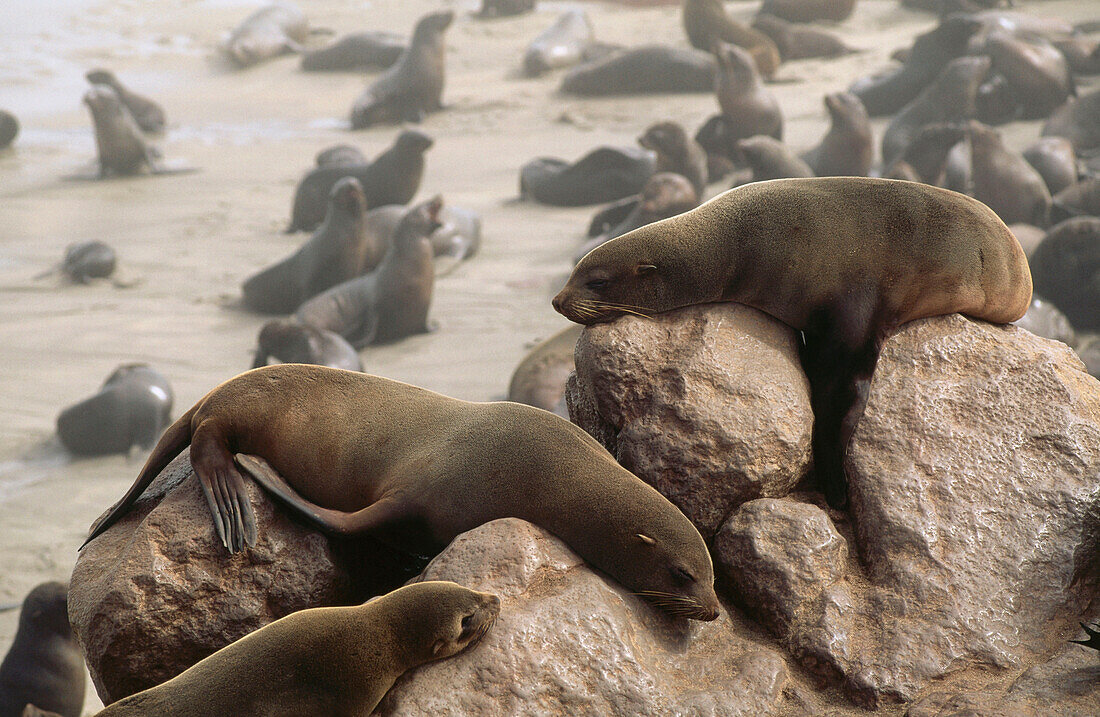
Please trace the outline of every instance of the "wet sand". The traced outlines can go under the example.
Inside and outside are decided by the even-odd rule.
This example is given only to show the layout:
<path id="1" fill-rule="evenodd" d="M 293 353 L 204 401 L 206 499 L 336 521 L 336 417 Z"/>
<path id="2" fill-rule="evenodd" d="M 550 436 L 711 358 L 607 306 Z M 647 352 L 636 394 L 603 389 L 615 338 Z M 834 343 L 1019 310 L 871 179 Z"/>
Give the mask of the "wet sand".
<path id="1" fill-rule="evenodd" d="M 0 153 L 0 508 L 0 603 L 16 601 L 43 579 L 67 579 L 86 528 L 130 485 L 146 454 L 75 460 L 68 457 L 53 438 L 57 412 L 93 393 L 119 363 L 148 362 L 174 385 L 176 417 L 218 383 L 248 368 L 262 318 L 237 307 L 241 280 L 293 251 L 308 235 L 284 235 L 295 184 L 320 148 L 347 141 L 373 157 L 391 144 L 399 127 L 346 130 L 350 103 L 376 73 L 303 73 L 292 54 L 245 70 L 229 69 L 213 51 L 222 35 L 261 3 L 233 0 L 66 2 L 7 24 L 0 59 L 0 107 L 16 113 L 24 127 L 13 150 Z M 448 35 L 446 111 L 429 116 L 420 127 L 435 139 L 417 202 L 440 192 L 447 203 L 480 212 L 484 231 L 481 253 L 436 282 L 432 312 L 438 331 L 361 352 L 366 371 L 475 401 L 503 398 L 513 369 L 533 342 L 567 325 L 548 303 L 569 269 L 595 207 L 563 209 L 516 201 L 519 166 L 537 155 L 573 159 L 601 144 L 631 145 L 652 121 L 676 120 L 693 132 L 718 108 L 712 93 L 583 100 L 557 93 L 562 72 L 527 80 L 519 72 L 523 48 L 567 7 L 585 8 L 600 40 L 629 45 L 660 43 L 687 46 L 676 7 L 634 8 L 599 3 L 542 2 L 537 13 L 489 22 L 468 17 L 480 0 L 455 3 L 421 0 L 313 0 L 302 5 L 314 26 L 345 32 L 382 29 L 408 34 L 418 16 L 442 6 L 458 11 Z M 821 97 L 886 64 L 889 53 L 936 23 L 932 15 L 899 9 L 896 0 L 863 0 L 852 18 L 834 29 L 848 44 L 866 51 L 843 58 L 786 63 L 771 86 L 785 113 L 784 140 L 799 152 L 816 144 L 829 125 Z M 169 161 L 201 167 L 200 173 L 88 182 L 62 179 L 88 167 L 96 156 L 89 115 L 80 103 L 85 69 L 111 68 L 129 88 L 158 100 L 168 113 L 169 131 L 155 141 Z M 92 239 L 108 242 L 119 254 L 118 278 L 136 284 L 126 289 L 104 281 L 81 287 L 33 277 L 59 261 L 67 244 Z M 1096 16 L 1088 0 L 1026 4 L 1021 11 L 1080 20 Z M 1039 134 L 1039 122 L 1002 127 L 1007 141 L 1018 148 Z M 0 613 L 0 655 L 7 651 L 16 628 L 17 612 Z M 728 5 L 733 15 L 748 22 L 758 3 Z M 26 0 L 0 14 L 28 12 L 38 4 Z M 99 705 L 89 684 L 88 712 Z M 875 121 L 877 144 L 886 120 Z"/>

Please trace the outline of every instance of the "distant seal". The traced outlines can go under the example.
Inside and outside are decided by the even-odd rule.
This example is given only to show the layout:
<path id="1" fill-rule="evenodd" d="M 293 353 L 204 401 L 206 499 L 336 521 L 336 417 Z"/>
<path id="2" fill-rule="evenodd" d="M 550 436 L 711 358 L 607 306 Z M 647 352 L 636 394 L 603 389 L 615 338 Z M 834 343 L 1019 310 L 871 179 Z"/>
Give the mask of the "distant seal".
<path id="1" fill-rule="evenodd" d="M 568 419 L 568 410 L 563 412 L 566 383 L 574 368 L 574 350 L 583 328 L 573 324 L 540 342 L 529 351 L 513 372 L 508 389 L 508 400 L 553 412 Z"/>
<path id="2" fill-rule="evenodd" d="M 114 90 L 116 94 L 133 116 L 139 126 L 143 131 L 153 133 L 162 132 L 166 125 L 166 118 L 163 109 L 153 101 L 129 90 L 123 85 L 112 72 L 100 68 L 86 73 L 85 77 L 92 85 L 105 85 Z"/>
<path id="3" fill-rule="evenodd" d="M 230 32 L 228 37 L 221 46 L 222 53 L 239 67 L 247 67 L 289 52 L 300 52 L 309 35 L 308 21 L 299 9 L 291 3 L 278 1 L 256 10 Z"/>
<path id="4" fill-rule="evenodd" d="M 276 319 L 263 324 L 258 337 L 258 346 L 252 368 L 266 366 L 270 357 L 284 363 L 299 363 L 319 365 L 354 371 L 364 371 L 358 352 L 342 337 L 330 331 L 319 329 L 288 319 Z"/>
<path id="5" fill-rule="evenodd" d="M 0 717 L 19 717 L 28 703 L 66 717 L 80 717 L 83 708 L 85 689 L 84 663 L 79 646 L 71 631 L 67 611 L 67 584 L 59 582 L 45 582 L 32 589 L 24 600 L 16 633 L 10 649 L 0 664 Z"/>
<path id="6" fill-rule="evenodd" d="M 967 136 L 966 125 L 959 123 L 937 123 L 923 126 L 913 138 L 899 157 L 883 169 L 883 178 L 904 179 L 922 182 L 936 186 L 946 186 L 945 180 L 950 154 L 955 147 L 965 140 Z M 965 189 L 969 190 L 969 154 L 966 155 L 966 180 L 957 180 Z"/>
<path id="7" fill-rule="evenodd" d="M 435 258 L 445 257 L 457 260 L 465 260 L 475 255 L 480 248 L 481 241 L 482 223 L 479 215 L 470 209 L 449 206 L 443 206 L 438 213 L 437 220 L 440 225 L 428 236 Z M 383 239 L 388 247 L 397 228 L 408 213 L 408 208 L 401 205 L 387 205 L 370 210 L 367 215 L 368 229 Z M 438 264 L 436 274 L 440 274 Z"/>
<path id="8" fill-rule="evenodd" d="M 116 269 L 117 257 L 115 251 L 108 245 L 101 241 L 93 240 L 71 244 L 67 247 L 61 264 L 34 278 L 42 278 L 58 271 L 74 283 L 86 284 L 92 279 L 109 277 Z"/>
<path id="9" fill-rule="evenodd" d="M 990 33 L 983 46 L 983 52 L 991 58 L 994 71 L 1005 77 L 1012 94 L 1021 109 L 1020 117 L 1025 120 L 1046 118 L 1076 92 L 1074 80 L 1064 56 L 1051 44 L 1038 38 L 1025 40 L 1003 32 Z"/>
<path id="10" fill-rule="evenodd" d="M 971 151 L 971 179 L 972 195 L 995 211 L 1006 224 L 1024 222 L 1043 227 L 1048 225 L 1051 206 L 1051 196 L 1041 175 L 1017 152 L 1006 147 L 999 132 L 977 122 L 972 122 L 968 131 Z"/>
<path id="11" fill-rule="evenodd" d="M 664 121 L 650 125 L 638 139 L 638 143 L 643 147 L 656 153 L 656 164 L 655 169 L 656 173 L 671 172 L 684 176 L 693 186 L 697 195 L 702 196 L 706 190 L 707 172 L 707 164 L 706 153 L 700 145 L 686 133 L 682 126 L 675 122 Z"/>
<path id="12" fill-rule="evenodd" d="M 950 61 L 967 53 L 969 38 L 982 27 L 981 21 L 963 15 L 954 15 L 946 18 L 934 29 L 917 37 L 905 62 L 900 68 L 854 82 L 848 90 L 862 101 L 869 115 L 873 117 L 894 114 L 915 98 L 924 88 L 935 80 Z"/>
<path id="13" fill-rule="evenodd" d="M 495 595 L 474 591 L 446 581 L 426 581 L 405 586 L 359 606 L 314 608 L 296 612 L 275 621 L 217 651 L 165 683 L 117 701 L 98 713 L 97 717 L 143 717 L 155 715 L 368 715 L 402 674 L 419 665 L 458 654 L 477 643 L 491 627 L 500 611 L 500 600 Z"/>
<path id="14" fill-rule="evenodd" d="M 470 403 L 376 376 L 300 364 L 284 364 L 257 369 L 237 376 L 213 390 L 169 429 L 129 491 L 91 531 L 90 541 L 125 513 L 158 473 L 186 446 L 225 544 L 239 548 L 254 537 L 255 525 L 238 466 L 311 522 L 338 534 L 370 534 L 427 552 L 439 550 L 459 534 L 498 517 L 518 517 L 554 533 L 593 566 L 672 615 L 712 621 L 719 613 L 710 555 L 699 532 L 674 505 L 623 467 L 583 430 L 550 413 L 511 402 Z"/>
<path id="15" fill-rule="evenodd" d="M 1100 177 L 1088 177 L 1070 185 L 1053 196 L 1051 215 L 1052 220 L 1059 221 L 1075 216 L 1085 215 L 1100 217 Z"/>
<path id="16" fill-rule="evenodd" d="M 1083 154 L 1100 148 L 1100 88 L 1089 93 L 1070 100 L 1053 112 L 1042 128 L 1041 136 L 1060 136 L 1069 139 L 1078 153 Z"/>
<path id="17" fill-rule="evenodd" d="M 653 153 L 632 147 L 600 147 L 588 153 L 572 164 L 556 158 L 539 158 L 525 164 L 520 171 L 520 194 L 542 203 L 558 206 L 582 206 L 608 202 L 639 193 L 656 168 Z"/>
<path id="18" fill-rule="evenodd" d="M 969 197 L 918 183 L 855 177 L 760 181 L 730 190 L 694 210 L 639 229 L 596 248 L 578 263 L 565 287 L 553 300 L 554 309 L 583 325 L 612 320 L 627 311 L 646 315 L 706 302 L 734 301 L 758 308 L 804 334 L 802 363 L 809 379 L 815 420 L 813 440 L 815 471 L 831 506 L 845 506 L 847 493 L 842 461 L 848 444 L 865 404 L 870 380 L 883 340 L 901 324 L 919 318 L 955 312 L 997 323 L 1013 322 L 1025 313 L 1032 296 L 1027 259 L 1013 235 L 988 207 Z"/>
<path id="19" fill-rule="evenodd" d="M 1062 137 L 1049 136 L 1040 138 L 1028 146 L 1022 153 L 1025 160 L 1040 173 L 1051 195 L 1055 194 L 1076 182 L 1078 175 L 1076 156 L 1072 142 Z"/>
<path id="20" fill-rule="evenodd" d="M 1051 302 L 1063 312 L 1077 331 L 1100 331 L 1100 285 L 1097 281 L 1096 266 L 1100 265 L 1100 217 L 1075 217 L 1060 223 L 1052 228 L 1031 255 L 1030 261 L 1036 293 Z"/>
<path id="21" fill-rule="evenodd" d="M 1017 326 L 1026 330 L 1038 336 L 1059 341 L 1071 346 L 1076 345 L 1076 334 L 1067 317 L 1050 302 L 1034 296 L 1025 315 L 1013 323 Z"/>
<path id="22" fill-rule="evenodd" d="M 752 181 L 756 182 L 785 178 L 803 178 L 815 176 L 813 170 L 789 148 L 782 142 L 766 135 L 759 135 L 737 141 L 737 146 L 752 171 Z"/>
<path id="23" fill-rule="evenodd" d="M 774 16 L 766 14 L 758 14 L 753 21 L 752 27 L 768 36 L 775 44 L 783 61 L 815 58 L 829 58 L 852 54 L 855 50 L 847 46 L 845 42 L 835 35 L 824 30 L 793 24 Z"/>
<path id="24" fill-rule="evenodd" d="M 155 149 L 145 141 L 135 120 L 112 88 L 97 84 L 85 93 L 82 101 L 89 109 L 93 120 L 97 150 L 98 176 L 102 178 L 113 175 L 128 176 L 147 171 L 153 172 L 157 168 L 159 155 Z"/>
<path id="25" fill-rule="evenodd" d="M 417 21 L 411 42 L 396 62 L 379 77 L 357 98 L 351 111 L 351 129 L 362 129 L 374 124 L 407 121 L 419 122 L 425 114 L 442 109 L 441 98 L 445 79 L 444 64 L 445 54 L 444 33 L 453 21 L 454 11 L 447 10 L 428 14 Z"/>
<path id="26" fill-rule="evenodd" d="M 297 186 L 292 205 L 292 217 L 286 233 L 316 228 L 325 218 L 328 198 L 333 187 L 342 177 L 354 177 L 360 184 L 369 208 L 392 204 L 406 204 L 418 191 L 424 169 L 424 153 L 433 145 L 433 139 L 418 131 L 405 129 L 398 136 L 394 144 L 370 163 L 353 164 L 327 162 L 306 174 Z"/>
<path id="27" fill-rule="evenodd" d="M 1100 74 L 1100 40 L 1082 36 L 1076 36 L 1051 41 L 1052 43 L 1064 56 L 1071 72 L 1076 76 L 1087 76 Z"/>
<path id="28" fill-rule="evenodd" d="M 567 67 L 577 64 L 583 60 L 586 48 L 595 41 L 592 28 L 587 15 L 582 10 L 574 9 L 561 14 L 554 24 L 539 34 L 528 46 L 524 53 L 523 62 L 524 74 L 529 77 L 537 77 L 553 69 Z"/>
<path id="29" fill-rule="evenodd" d="M 759 12 L 775 16 L 787 21 L 797 23 L 807 23 L 821 20 L 839 22 L 848 18 L 852 14 L 857 0 L 764 0 Z"/>
<path id="30" fill-rule="evenodd" d="M 626 94 L 695 92 L 708 92 L 713 90 L 716 73 L 716 63 L 708 52 L 656 45 L 645 46 L 614 51 L 605 56 L 574 67 L 562 79 L 561 92 L 585 96 L 608 96 Z"/>
<path id="31" fill-rule="evenodd" d="M 320 151 L 315 158 L 316 167 L 356 165 L 366 164 L 370 162 L 357 147 L 345 144 L 337 144 Z"/>
<path id="32" fill-rule="evenodd" d="M 442 200 L 439 196 L 408 210 L 395 230 L 386 256 L 374 271 L 338 284 L 302 304 L 294 316 L 299 322 L 340 334 L 357 349 L 375 343 L 391 342 L 407 336 L 429 331 L 428 318 L 434 283 L 433 250 L 428 236 L 438 227 Z"/>
<path id="33" fill-rule="evenodd" d="M 108 377 L 97 394 L 63 410 L 58 416 L 56 424 L 58 438 L 67 450 L 76 455 L 98 455 L 127 452 L 134 446 L 145 448 L 151 446 L 169 422 L 173 399 L 173 393 L 170 384 L 162 374 L 145 364 L 122 364 Z"/>
<path id="34" fill-rule="evenodd" d="M 730 17 L 719 0 L 685 0 L 682 7 L 682 22 L 690 43 L 697 49 L 710 52 L 718 42 L 727 43 L 741 47 L 748 53 L 761 76 L 771 78 L 778 68 L 781 61 L 780 52 L 770 37 L 759 30 L 746 26 Z"/>
<path id="35" fill-rule="evenodd" d="M 20 126 L 16 117 L 11 113 L 4 110 L 0 110 L 0 150 L 8 148 L 13 142 L 20 130 Z"/>
<path id="36" fill-rule="evenodd" d="M 782 128 L 783 120 L 779 105 L 774 95 L 765 88 L 748 54 L 737 46 L 724 44 L 716 48 L 715 53 L 718 63 L 718 74 L 715 81 L 715 90 L 721 113 L 737 130 L 737 139 L 758 135 L 768 135 L 778 140 L 782 140 Z"/>
<path id="37" fill-rule="evenodd" d="M 575 255 L 575 262 L 598 245 L 647 224 L 688 211 L 698 206 L 701 198 L 689 181 L 678 173 L 661 172 L 654 175 L 648 180 L 639 197 L 635 198 L 626 214 L 622 216 L 607 210 L 602 211 L 593 219 L 590 229 L 596 229 L 592 239 L 585 243 Z"/>
<path id="38" fill-rule="evenodd" d="M 248 278 L 242 285 L 242 301 L 251 310 L 264 313 L 285 314 L 293 312 L 304 301 L 375 266 L 381 261 L 383 248 L 365 230 L 366 201 L 359 183 L 354 177 L 343 177 L 336 182 L 330 193 L 328 211 L 324 222 L 294 254 Z"/>
<path id="39" fill-rule="evenodd" d="M 406 39 L 398 35 L 387 32 L 372 31 L 347 34 L 324 48 L 303 53 L 300 66 L 303 71 L 344 71 L 388 68 L 395 63 L 407 47 Z"/>
<path id="40" fill-rule="evenodd" d="M 482 4 L 480 10 L 474 14 L 477 18 L 487 19 L 513 16 L 529 12 L 535 9 L 536 5 L 536 0 L 482 0 Z"/>
<path id="41" fill-rule="evenodd" d="M 869 117 L 859 98 L 847 92 L 825 95 L 824 102 L 831 119 L 830 128 L 817 146 L 802 155 L 802 159 L 808 164 L 816 176 L 867 176 L 873 161 L 873 138 Z"/>

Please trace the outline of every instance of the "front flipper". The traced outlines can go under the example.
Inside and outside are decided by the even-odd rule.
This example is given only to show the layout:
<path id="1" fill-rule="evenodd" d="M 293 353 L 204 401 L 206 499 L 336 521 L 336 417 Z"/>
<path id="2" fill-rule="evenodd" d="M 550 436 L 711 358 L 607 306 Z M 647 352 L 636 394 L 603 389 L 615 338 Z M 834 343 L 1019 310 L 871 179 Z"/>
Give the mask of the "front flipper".
<path id="1" fill-rule="evenodd" d="M 372 532 L 406 519 L 410 514 L 408 507 L 392 496 L 387 496 L 364 508 L 353 512 L 347 512 L 321 507 L 303 497 L 273 468 L 260 456 L 238 453 L 235 457 L 238 466 L 278 499 L 324 530 L 344 535 L 353 535 Z"/>

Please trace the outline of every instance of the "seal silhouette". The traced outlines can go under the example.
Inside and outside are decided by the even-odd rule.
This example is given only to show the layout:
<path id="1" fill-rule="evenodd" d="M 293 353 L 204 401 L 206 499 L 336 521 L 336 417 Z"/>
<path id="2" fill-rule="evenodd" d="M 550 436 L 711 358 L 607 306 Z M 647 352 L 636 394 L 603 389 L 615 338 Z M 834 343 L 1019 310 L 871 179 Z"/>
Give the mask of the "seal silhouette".
<path id="1" fill-rule="evenodd" d="M 500 601 L 495 595 L 474 591 L 447 581 L 428 581 L 411 584 L 358 606 L 313 608 L 296 612 L 273 622 L 210 655 L 167 682 L 111 704 L 96 717 L 142 717 L 154 715 L 368 715 L 403 673 L 421 664 L 457 655 L 476 644 L 490 629 L 499 613 Z"/>
<path id="2" fill-rule="evenodd" d="M 270 356 L 284 363 L 303 363 L 320 365 L 362 372 L 363 368 L 359 354 L 344 338 L 333 332 L 303 324 L 291 319 L 273 319 L 262 326 L 257 341 L 258 345 L 252 368 L 266 366 Z"/>
<path id="3" fill-rule="evenodd" d="M 553 300 L 554 309 L 582 325 L 611 320 L 625 313 L 648 315 L 698 303 L 733 300 L 759 309 L 805 334 L 801 360 L 811 385 L 811 403 L 815 417 L 813 442 L 815 470 L 831 505 L 844 506 L 848 495 L 842 459 L 863 407 L 881 344 L 900 324 L 919 318 L 957 312 L 996 323 L 1013 322 L 1026 312 L 1033 289 L 1026 256 L 1014 236 L 991 209 L 970 197 L 914 182 L 854 177 L 775 180 L 755 183 L 732 189 L 692 211 L 640 228 L 596 248 L 577 264 L 565 287 Z"/>
<path id="4" fill-rule="evenodd" d="M 98 393 L 63 410 L 56 420 L 57 435 L 67 450 L 76 455 L 97 455 L 128 452 L 135 445 L 145 447 L 152 445 L 162 429 L 169 422 L 173 399 L 173 393 L 167 378 L 146 364 L 125 364 L 118 367 L 106 380 Z"/>
<path id="5" fill-rule="evenodd" d="M 282 364 L 247 371 L 215 388 L 167 430 L 130 490 L 92 529 L 86 544 L 113 524 L 177 454 L 190 444 L 190 458 L 224 544 L 233 552 L 256 540 L 253 511 L 243 492 L 242 468 L 290 508 L 326 530 L 342 534 L 368 534 L 422 554 L 440 550 L 457 535 L 496 518 L 518 517 L 553 532 L 589 563 L 672 615 L 711 621 L 719 615 L 712 563 L 703 539 L 692 523 L 661 494 L 618 464 L 604 448 L 580 428 L 548 412 L 511 402 L 475 403 L 454 399 L 414 386 L 374 376 L 304 364 Z"/>
<path id="6" fill-rule="evenodd" d="M 123 85 L 112 72 L 102 69 L 96 69 L 86 73 L 85 77 L 92 85 L 104 85 L 111 88 L 131 113 L 140 128 L 146 132 L 154 133 L 163 131 L 166 125 L 166 119 L 164 111 L 157 103 L 130 90 Z"/>

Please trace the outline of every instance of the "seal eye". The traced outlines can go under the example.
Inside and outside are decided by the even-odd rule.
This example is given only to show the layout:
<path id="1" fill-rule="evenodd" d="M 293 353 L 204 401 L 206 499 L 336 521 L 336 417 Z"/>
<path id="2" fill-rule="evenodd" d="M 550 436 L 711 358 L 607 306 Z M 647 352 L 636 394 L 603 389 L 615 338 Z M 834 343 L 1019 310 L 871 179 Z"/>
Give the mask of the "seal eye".
<path id="1" fill-rule="evenodd" d="M 605 279 L 594 279 L 586 282 L 586 288 L 593 290 L 599 290 L 604 288 L 610 284 L 609 280 Z"/>
<path id="2" fill-rule="evenodd" d="M 672 567 L 671 571 L 674 582 L 680 585 L 686 585 L 696 582 L 696 581 L 693 575 L 685 569 L 681 567 Z"/>

